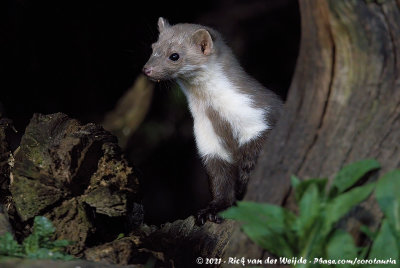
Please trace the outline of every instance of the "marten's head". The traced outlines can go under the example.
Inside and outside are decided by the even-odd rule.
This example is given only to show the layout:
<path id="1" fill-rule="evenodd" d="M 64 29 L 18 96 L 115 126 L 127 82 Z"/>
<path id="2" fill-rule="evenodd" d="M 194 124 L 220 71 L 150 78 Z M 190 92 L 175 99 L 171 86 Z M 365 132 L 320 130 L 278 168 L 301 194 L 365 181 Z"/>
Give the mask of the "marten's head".
<path id="1" fill-rule="evenodd" d="M 205 68 L 208 62 L 215 52 L 212 34 L 213 30 L 203 26 L 194 24 L 181 24 L 171 25 L 164 18 L 160 17 L 158 21 L 159 38 L 156 43 L 152 44 L 152 54 L 150 58 L 143 68 L 144 74 L 154 81 L 175 79 L 179 78 L 183 79 L 187 79 L 196 75 L 200 71 Z"/>

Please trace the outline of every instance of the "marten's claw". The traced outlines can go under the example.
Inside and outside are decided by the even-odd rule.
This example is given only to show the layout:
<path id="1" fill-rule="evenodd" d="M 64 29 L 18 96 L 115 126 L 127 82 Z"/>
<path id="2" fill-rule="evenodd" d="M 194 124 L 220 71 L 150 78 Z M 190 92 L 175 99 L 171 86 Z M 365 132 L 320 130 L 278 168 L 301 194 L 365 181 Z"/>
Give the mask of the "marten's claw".
<path id="1" fill-rule="evenodd" d="M 205 224 L 207 220 L 211 222 L 213 222 L 219 224 L 223 222 L 223 220 L 217 213 L 219 212 L 217 212 L 213 209 L 207 208 L 209 209 L 204 209 L 199 211 L 197 214 L 196 222 L 198 226 L 199 224 L 200 226 Z"/>

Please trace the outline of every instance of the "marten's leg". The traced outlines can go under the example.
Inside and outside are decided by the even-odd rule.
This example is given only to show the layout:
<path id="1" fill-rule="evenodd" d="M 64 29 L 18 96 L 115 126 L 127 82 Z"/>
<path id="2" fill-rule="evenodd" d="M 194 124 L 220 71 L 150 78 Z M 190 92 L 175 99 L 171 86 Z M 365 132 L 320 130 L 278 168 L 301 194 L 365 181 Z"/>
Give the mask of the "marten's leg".
<path id="1" fill-rule="evenodd" d="M 209 185 L 212 197 L 212 200 L 205 209 L 200 210 L 197 215 L 197 223 L 201 225 L 205 223 L 208 220 L 219 224 L 222 220 L 218 215 L 219 212 L 233 205 L 236 200 L 235 197 L 235 183 L 237 179 L 237 167 L 223 160 L 215 158 L 210 159 L 206 160 L 205 164 L 206 168 L 209 178 Z"/>
<path id="2" fill-rule="evenodd" d="M 267 133 L 264 134 L 264 135 L 245 144 L 239 147 L 238 154 L 238 180 L 236 183 L 235 192 L 236 190 L 236 200 L 242 200 L 246 192 L 247 186 L 250 176 L 251 171 L 253 170 L 255 166 Z"/>

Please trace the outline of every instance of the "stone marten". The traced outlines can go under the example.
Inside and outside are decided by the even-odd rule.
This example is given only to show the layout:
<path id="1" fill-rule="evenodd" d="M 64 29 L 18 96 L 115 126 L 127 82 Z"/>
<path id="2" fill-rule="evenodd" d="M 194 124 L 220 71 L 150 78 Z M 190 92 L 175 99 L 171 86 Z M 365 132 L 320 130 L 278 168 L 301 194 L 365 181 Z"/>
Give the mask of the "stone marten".
<path id="1" fill-rule="evenodd" d="M 262 146 L 268 134 L 276 123 L 282 109 L 282 102 L 276 94 L 264 87 L 243 70 L 230 49 L 225 43 L 218 32 L 206 26 L 186 23 L 171 25 L 163 18 L 159 18 L 158 22 L 159 38 L 152 46 L 152 54 L 143 68 L 144 74 L 153 81 L 168 80 L 176 81 L 186 96 L 194 122 L 194 134 L 198 150 L 208 174 L 212 200 L 206 207 L 197 213 L 197 223 L 203 225 L 207 220 L 219 223 L 223 220 L 218 216 L 218 212 L 232 206 L 236 200 L 241 200 L 244 196 L 250 173 L 253 169 Z"/>

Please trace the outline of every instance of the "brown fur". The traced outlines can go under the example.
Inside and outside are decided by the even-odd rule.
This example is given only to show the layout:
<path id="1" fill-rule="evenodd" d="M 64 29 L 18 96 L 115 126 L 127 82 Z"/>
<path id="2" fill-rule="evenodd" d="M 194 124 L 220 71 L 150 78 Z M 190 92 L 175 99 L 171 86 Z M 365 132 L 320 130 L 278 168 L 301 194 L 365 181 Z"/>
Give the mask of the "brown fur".
<path id="1" fill-rule="evenodd" d="M 275 125 L 282 109 L 282 102 L 273 92 L 265 88 L 242 69 L 230 49 L 225 43 L 218 32 L 205 26 L 194 24 L 179 24 L 171 26 L 166 20 L 160 18 L 158 24 L 160 33 L 158 41 L 152 45 L 153 54 L 145 66 L 148 72 L 144 72 L 153 80 L 179 80 L 183 85 L 187 84 L 191 91 L 187 93 L 200 100 L 206 97 L 205 93 L 198 89 L 196 85 L 196 76 L 201 76 L 207 66 L 217 63 L 222 67 L 224 74 L 237 89 L 246 96 L 251 96 L 253 107 L 265 111 L 265 121 L 271 128 Z M 206 208 L 199 211 L 197 215 L 198 223 L 202 224 L 207 220 L 218 222 L 222 221 L 216 214 L 234 204 L 236 200 L 241 200 L 244 196 L 251 172 L 254 168 L 261 148 L 270 130 L 266 130 L 246 143 L 240 146 L 238 141 L 229 122 L 210 106 L 206 110 L 206 115 L 209 119 L 215 132 L 224 148 L 233 157 L 232 161 L 227 161 L 214 157 L 207 157 L 203 160 L 209 177 L 209 185 L 213 199 Z M 167 57 L 174 53 L 179 53 L 179 60 L 173 61 Z"/>
<path id="2" fill-rule="evenodd" d="M 250 173 L 254 168 L 260 151 L 265 140 L 269 132 L 266 131 L 259 137 L 239 147 L 238 141 L 233 137 L 231 125 L 226 120 L 222 119 L 218 113 L 209 107 L 207 114 L 211 121 L 216 134 L 221 138 L 225 148 L 234 156 L 234 161 L 233 165 L 231 164 L 236 171 L 235 176 L 230 178 L 233 181 L 235 181 L 235 187 L 236 199 L 239 200 L 243 199 L 246 189 L 247 184 L 249 179 Z M 213 170 L 216 168 L 213 167 L 214 161 L 210 161 L 205 163 L 207 170 Z"/>

